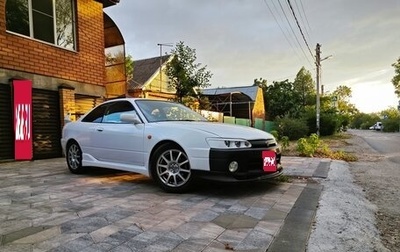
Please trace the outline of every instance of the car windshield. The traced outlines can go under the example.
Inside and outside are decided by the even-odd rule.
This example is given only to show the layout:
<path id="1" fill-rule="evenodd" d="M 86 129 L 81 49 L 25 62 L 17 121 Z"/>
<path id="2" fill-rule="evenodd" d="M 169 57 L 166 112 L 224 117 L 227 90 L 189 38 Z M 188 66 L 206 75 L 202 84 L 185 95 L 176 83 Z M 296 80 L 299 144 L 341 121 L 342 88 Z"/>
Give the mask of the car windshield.
<path id="1" fill-rule="evenodd" d="M 207 121 L 205 118 L 196 112 L 181 104 L 172 102 L 165 101 L 143 100 L 139 100 L 135 102 L 139 108 L 142 112 L 146 118 L 148 122 L 171 121 Z"/>

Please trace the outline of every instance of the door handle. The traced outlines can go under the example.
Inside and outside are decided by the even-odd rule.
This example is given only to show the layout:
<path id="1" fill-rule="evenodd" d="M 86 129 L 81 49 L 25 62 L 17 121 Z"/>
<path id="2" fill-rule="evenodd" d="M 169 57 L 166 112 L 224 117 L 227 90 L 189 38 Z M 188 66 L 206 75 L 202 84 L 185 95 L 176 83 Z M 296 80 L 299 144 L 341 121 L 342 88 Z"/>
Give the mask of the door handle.
<path id="1" fill-rule="evenodd" d="M 104 131 L 103 130 L 103 128 L 97 128 L 96 130 L 100 132 Z"/>

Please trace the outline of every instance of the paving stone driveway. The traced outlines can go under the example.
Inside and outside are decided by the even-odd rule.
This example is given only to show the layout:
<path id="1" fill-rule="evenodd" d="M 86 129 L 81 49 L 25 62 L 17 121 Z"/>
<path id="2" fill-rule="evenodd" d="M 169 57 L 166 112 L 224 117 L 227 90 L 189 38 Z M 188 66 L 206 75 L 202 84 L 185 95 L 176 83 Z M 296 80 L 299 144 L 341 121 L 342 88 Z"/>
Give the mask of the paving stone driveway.
<path id="1" fill-rule="evenodd" d="M 299 182 L 273 184 L 264 182 L 241 184 L 222 184 L 203 181 L 198 183 L 192 192 L 184 194 L 168 194 L 161 191 L 153 181 L 141 175 L 110 170 L 90 169 L 85 175 L 74 175 L 67 170 L 64 158 L 24 162 L 0 163 L 0 251 L 158 251 L 266 251 L 274 237 L 279 231 L 286 217 L 306 184 Z"/>

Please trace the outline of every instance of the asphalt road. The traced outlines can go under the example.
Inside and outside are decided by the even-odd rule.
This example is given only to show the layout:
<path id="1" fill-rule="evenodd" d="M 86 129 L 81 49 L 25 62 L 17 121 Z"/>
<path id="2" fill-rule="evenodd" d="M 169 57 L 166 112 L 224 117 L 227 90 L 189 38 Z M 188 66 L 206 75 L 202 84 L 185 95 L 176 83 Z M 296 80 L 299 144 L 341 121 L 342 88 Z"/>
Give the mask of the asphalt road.
<path id="1" fill-rule="evenodd" d="M 365 141 L 376 151 L 384 156 L 392 162 L 398 164 L 400 168 L 400 133 L 386 133 L 378 131 L 354 130 L 352 130 L 351 133 L 362 138 Z"/>

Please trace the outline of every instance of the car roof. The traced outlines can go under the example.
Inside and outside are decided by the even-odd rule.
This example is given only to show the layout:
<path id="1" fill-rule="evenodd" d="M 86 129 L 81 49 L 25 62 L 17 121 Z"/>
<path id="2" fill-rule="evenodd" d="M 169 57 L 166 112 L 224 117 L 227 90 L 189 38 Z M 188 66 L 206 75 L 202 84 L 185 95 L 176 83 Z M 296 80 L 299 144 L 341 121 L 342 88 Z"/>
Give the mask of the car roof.
<path id="1" fill-rule="evenodd" d="M 157 99 L 141 98 L 115 98 L 117 99 L 113 99 L 105 101 L 102 103 L 106 103 L 118 101 L 128 101 L 132 102 L 140 100 L 152 101 L 165 102 L 171 102 L 173 101 L 161 100 Z"/>

